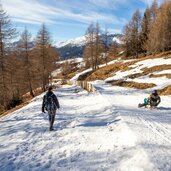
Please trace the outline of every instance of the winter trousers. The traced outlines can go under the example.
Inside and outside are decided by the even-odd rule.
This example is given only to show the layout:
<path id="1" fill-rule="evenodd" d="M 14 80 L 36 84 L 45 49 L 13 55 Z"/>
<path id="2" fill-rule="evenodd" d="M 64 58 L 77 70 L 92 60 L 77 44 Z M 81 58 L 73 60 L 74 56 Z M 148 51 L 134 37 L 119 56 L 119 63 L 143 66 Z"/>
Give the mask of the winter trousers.
<path id="1" fill-rule="evenodd" d="M 48 111 L 49 119 L 50 129 L 49 127 L 50 131 L 53 130 L 53 125 L 55 120 L 56 110 L 51 110 L 53 111 Z"/>

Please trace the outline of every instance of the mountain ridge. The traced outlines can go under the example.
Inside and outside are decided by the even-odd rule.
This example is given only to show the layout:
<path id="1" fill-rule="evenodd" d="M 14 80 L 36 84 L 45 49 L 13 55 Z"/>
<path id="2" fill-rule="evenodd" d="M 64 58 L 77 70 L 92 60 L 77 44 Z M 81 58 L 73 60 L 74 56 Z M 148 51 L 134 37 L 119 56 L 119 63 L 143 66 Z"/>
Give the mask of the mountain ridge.
<path id="1" fill-rule="evenodd" d="M 73 38 L 75 39 L 70 39 L 65 41 L 59 42 L 56 44 L 56 48 L 60 55 L 61 59 L 66 59 L 78 57 L 82 57 L 84 49 L 84 48 L 86 45 L 86 36 L 80 36 L 82 37 Z M 108 34 L 108 46 L 111 46 L 113 42 L 115 42 L 119 44 L 121 44 L 122 43 L 120 39 L 122 36 L 122 34 Z M 105 36 L 106 35 L 102 34 L 101 33 L 100 38 L 103 41 L 105 41 Z"/>

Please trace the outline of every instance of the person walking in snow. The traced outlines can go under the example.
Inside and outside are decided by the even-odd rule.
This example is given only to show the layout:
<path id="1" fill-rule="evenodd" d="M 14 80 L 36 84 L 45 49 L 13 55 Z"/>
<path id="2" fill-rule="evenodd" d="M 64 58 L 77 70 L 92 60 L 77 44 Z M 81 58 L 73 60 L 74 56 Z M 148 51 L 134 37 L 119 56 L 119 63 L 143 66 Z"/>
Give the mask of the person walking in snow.
<path id="1" fill-rule="evenodd" d="M 142 103 L 138 104 L 138 107 L 148 107 L 146 106 L 150 105 L 150 108 L 156 108 L 161 101 L 161 99 L 159 95 L 158 94 L 157 90 L 154 90 L 150 95 L 149 97 L 144 99 L 144 103 Z"/>
<path id="2" fill-rule="evenodd" d="M 43 99 L 42 108 L 42 112 L 45 112 L 45 110 L 48 112 L 49 120 L 50 127 L 49 128 L 50 131 L 55 130 L 53 129 L 54 119 L 55 121 L 56 110 L 60 108 L 59 102 L 55 94 L 53 93 L 52 88 L 53 87 L 49 87 L 47 92 L 44 96 Z"/>

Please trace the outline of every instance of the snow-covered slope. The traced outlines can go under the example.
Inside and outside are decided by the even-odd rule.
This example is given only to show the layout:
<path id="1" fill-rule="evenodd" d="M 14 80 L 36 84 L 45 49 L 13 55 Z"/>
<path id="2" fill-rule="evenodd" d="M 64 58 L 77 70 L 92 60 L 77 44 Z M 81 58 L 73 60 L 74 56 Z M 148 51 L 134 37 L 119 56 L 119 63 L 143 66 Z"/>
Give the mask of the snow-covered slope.
<path id="1" fill-rule="evenodd" d="M 54 126 L 55 131 L 51 132 L 47 131 L 49 126 L 47 113 L 41 113 L 41 106 L 43 94 L 34 98 L 30 104 L 12 113 L 0 118 L 0 170 L 5 171 L 29 170 L 42 171 L 98 171 L 171 171 L 171 108 L 170 104 L 171 100 L 171 96 L 161 96 L 161 102 L 157 109 L 151 110 L 137 107 L 138 103 L 141 103 L 145 97 L 148 97 L 150 92 L 157 87 L 149 89 L 141 90 L 112 86 L 104 81 L 97 80 L 92 82 L 97 91 L 90 93 L 85 91 L 81 88 L 75 85 L 69 86 L 64 86 L 55 90 L 54 91 L 59 100 L 61 108 L 57 113 Z M 170 58 L 158 58 L 153 60 L 149 59 L 135 63 L 130 71 L 118 72 L 110 79 L 116 79 L 121 78 L 130 74 L 141 72 L 141 68 L 171 63 Z M 171 84 L 171 80 L 164 77 L 154 78 L 158 88 L 166 85 Z M 143 79 L 147 82 L 155 81 L 147 76 L 139 79 Z M 156 73 L 167 73 L 171 70 L 164 70 Z"/>
<path id="2" fill-rule="evenodd" d="M 37 97 L 28 105 L 4 117 L 0 118 L 0 170 L 5 171 L 29 170 L 44 171 L 48 170 L 53 171 L 76 171 L 74 170 L 82 171 L 86 170 L 93 171 L 97 170 L 126 171 L 171 171 L 171 166 L 170 162 L 171 154 L 171 128 L 170 105 L 171 97 L 162 97 L 162 102 L 160 106 L 160 110 L 137 109 L 137 102 L 142 100 L 144 96 L 148 96 L 144 92 L 131 89 L 112 87 L 101 81 L 93 82 L 98 92 L 88 93 L 75 86 L 64 87 L 54 91 L 58 97 L 61 107 L 57 114 L 53 132 L 48 132 L 48 115 L 41 112 L 42 95 Z"/>
<path id="3" fill-rule="evenodd" d="M 153 67 L 158 66 L 169 64 L 171 64 L 171 58 L 166 59 L 164 58 L 156 58 L 152 59 L 148 59 L 138 62 L 133 65 L 130 66 L 130 68 L 134 68 L 123 72 L 119 71 L 115 73 L 114 72 L 115 76 L 108 78 L 104 81 L 110 81 L 115 80 L 124 79 L 128 81 L 132 81 L 140 83 L 153 83 L 157 85 L 154 89 L 160 89 L 165 87 L 169 85 L 171 85 L 171 79 L 165 77 L 165 76 L 155 78 L 150 78 L 150 74 L 157 74 L 164 73 L 168 73 L 168 70 L 164 70 L 159 72 L 154 72 L 147 75 L 136 78 L 130 79 L 132 78 L 126 78 L 126 76 L 128 76 L 132 74 L 136 74 L 144 72 L 141 70 L 144 68 L 149 68 Z"/>
<path id="4" fill-rule="evenodd" d="M 134 65 L 130 65 L 130 70 L 123 71 L 119 71 L 112 74 L 115 75 L 104 80 L 105 82 L 109 82 L 118 80 L 133 81 L 139 83 L 152 83 L 156 85 L 153 89 L 161 89 L 169 85 L 171 85 L 171 79 L 167 78 L 166 76 L 158 77 L 150 77 L 151 74 L 157 75 L 162 74 L 171 74 L 170 69 L 168 69 L 156 72 L 152 72 L 149 74 L 135 78 L 129 78 L 130 75 L 134 74 L 138 74 L 142 73 L 144 68 L 147 68 L 158 67 L 162 65 L 167 65 L 171 64 L 171 58 L 152 58 L 154 59 L 149 59 L 143 60 L 139 62 L 135 62 L 135 64 Z M 88 69 L 80 73 L 78 73 L 72 78 L 70 79 L 75 81 L 78 80 L 79 76 L 89 72 L 93 69 Z M 109 62 L 108 65 L 120 62 L 124 62 L 124 63 L 132 61 L 136 61 L 134 60 L 126 60 L 118 59 Z M 101 65 L 98 68 L 105 67 L 105 64 Z M 147 90 L 150 92 L 151 90 L 152 89 Z"/>

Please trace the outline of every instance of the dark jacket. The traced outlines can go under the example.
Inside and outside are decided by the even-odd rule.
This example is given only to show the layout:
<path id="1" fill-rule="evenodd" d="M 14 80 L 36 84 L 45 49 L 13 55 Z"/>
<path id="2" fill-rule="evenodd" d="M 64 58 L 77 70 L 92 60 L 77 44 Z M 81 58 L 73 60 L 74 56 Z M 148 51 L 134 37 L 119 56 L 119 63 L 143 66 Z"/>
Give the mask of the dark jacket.
<path id="1" fill-rule="evenodd" d="M 42 112 L 44 112 L 45 104 L 45 100 L 46 96 L 51 96 L 53 99 L 53 101 L 58 109 L 60 108 L 59 102 L 56 96 L 52 91 L 48 91 L 44 96 L 43 99 L 42 108 Z"/>
<path id="2" fill-rule="evenodd" d="M 150 104 L 154 104 L 153 103 L 157 105 L 161 102 L 161 100 L 160 96 L 156 93 L 157 94 L 153 93 L 155 94 L 151 94 L 149 99 L 150 103 Z"/>

